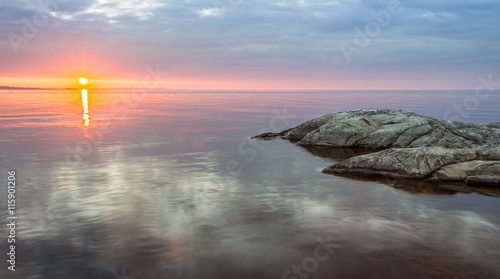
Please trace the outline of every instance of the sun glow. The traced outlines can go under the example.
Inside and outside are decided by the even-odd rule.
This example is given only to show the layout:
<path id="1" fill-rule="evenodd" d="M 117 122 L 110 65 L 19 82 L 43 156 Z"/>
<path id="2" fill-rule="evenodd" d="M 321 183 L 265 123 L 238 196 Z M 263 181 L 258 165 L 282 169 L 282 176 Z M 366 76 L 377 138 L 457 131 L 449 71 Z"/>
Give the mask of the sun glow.
<path id="1" fill-rule="evenodd" d="M 79 79 L 79 81 L 82 85 L 87 84 L 88 80 L 84 77 L 83 77 Z"/>

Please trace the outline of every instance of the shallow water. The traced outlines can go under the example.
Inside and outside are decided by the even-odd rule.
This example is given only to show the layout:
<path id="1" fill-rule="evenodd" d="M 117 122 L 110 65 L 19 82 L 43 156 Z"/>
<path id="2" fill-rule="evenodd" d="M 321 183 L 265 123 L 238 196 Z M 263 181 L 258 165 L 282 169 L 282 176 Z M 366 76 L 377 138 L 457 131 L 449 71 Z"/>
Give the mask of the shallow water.
<path id="1" fill-rule="evenodd" d="M 408 109 L 434 118 L 475 122 L 499 122 L 500 94 L 492 93 L 485 99 L 475 99 L 474 91 L 362 91 L 253 93 L 187 92 L 152 92 L 138 97 L 119 91 L 89 91 L 85 99 L 80 91 L 2 91 L 0 109 L 0 172 L 6 190 L 8 169 L 16 170 L 17 257 L 16 272 L 8 271 L 4 259 L 0 278 L 300 278 L 500 278 L 500 213 L 500 191 L 493 189 L 452 185 L 352 179 L 321 174 L 321 169 L 356 153 L 357 151 L 299 147 L 285 140 L 259 141 L 247 138 L 261 132 L 286 129 L 318 116 L 337 111 L 372 107 Z M 7 252 L 7 228 L 2 226 L 0 248 L 4 256 Z M 7 212 L 0 210 L 0 219 L 7 223 Z M 463 112 L 453 111 L 454 106 L 465 105 Z M 6 195 L 1 194 L 0 203 L 7 206 Z"/>

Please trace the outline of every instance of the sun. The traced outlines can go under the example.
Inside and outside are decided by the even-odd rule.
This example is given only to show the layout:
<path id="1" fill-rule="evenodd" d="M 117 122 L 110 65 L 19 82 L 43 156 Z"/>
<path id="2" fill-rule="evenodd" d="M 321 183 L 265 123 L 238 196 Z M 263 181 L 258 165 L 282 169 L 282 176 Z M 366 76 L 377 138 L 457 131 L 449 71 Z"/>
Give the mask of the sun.
<path id="1" fill-rule="evenodd" d="M 82 84 L 87 84 L 88 80 L 84 77 L 83 77 L 79 79 L 79 82 Z"/>

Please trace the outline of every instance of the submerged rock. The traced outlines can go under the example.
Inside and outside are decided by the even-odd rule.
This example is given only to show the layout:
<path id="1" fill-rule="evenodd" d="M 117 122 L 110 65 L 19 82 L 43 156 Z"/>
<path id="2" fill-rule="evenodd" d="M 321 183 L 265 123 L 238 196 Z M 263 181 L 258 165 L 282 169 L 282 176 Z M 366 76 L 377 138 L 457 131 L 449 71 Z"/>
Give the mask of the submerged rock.
<path id="1" fill-rule="evenodd" d="M 385 109 L 364 109 L 330 114 L 320 117 L 279 133 L 267 133 L 253 137 L 261 139 L 284 138 L 305 146 L 319 146 L 384 149 L 380 151 L 351 157 L 332 166 L 325 168 L 322 172 L 330 174 L 365 176 L 381 175 L 393 178 L 422 179 L 433 181 L 457 181 L 473 184 L 500 186 L 500 123 L 480 124 L 444 121 L 420 115 L 410 111 Z"/>

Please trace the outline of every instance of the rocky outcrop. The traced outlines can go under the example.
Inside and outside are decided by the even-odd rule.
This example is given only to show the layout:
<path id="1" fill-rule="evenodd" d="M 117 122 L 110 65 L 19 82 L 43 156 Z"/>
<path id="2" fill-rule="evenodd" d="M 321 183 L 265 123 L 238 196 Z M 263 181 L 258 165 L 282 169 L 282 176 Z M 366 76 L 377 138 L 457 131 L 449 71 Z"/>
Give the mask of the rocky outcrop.
<path id="1" fill-rule="evenodd" d="M 278 133 L 269 133 L 258 135 L 253 138 L 267 139 L 281 137 L 302 144 L 318 145 L 340 147 L 354 147 L 377 148 L 439 146 L 451 148 L 468 148 L 489 145 L 500 145 L 500 123 L 480 124 L 444 121 L 420 115 L 410 111 L 402 110 L 378 109 L 364 109 L 330 114 L 304 123 L 294 128 Z"/>
<path id="2" fill-rule="evenodd" d="M 479 159 L 484 158 L 481 153 L 474 149 L 451 149 L 440 147 L 421 147 L 419 148 L 394 148 L 360 156 L 356 156 L 340 162 L 332 166 L 323 169 L 323 173 L 344 175 L 369 176 L 375 175 L 396 178 L 423 179 L 438 181 L 457 182 L 464 182 L 468 184 L 476 184 L 500 186 L 500 160 L 485 161 Z M 491 147 L 491 152 L 487 148 L 480 151 L 494 153 L 498 150 Z"/>
<path id="3" fill-rule="evenodd" d="M 464 182 L 470 184 L 491 185 L 500 186 L 500 123 L 480 124 L 444 121 L 424 116 L 405 110 L 373 109 L 362 109 L 325 115 L 279 133 L 267 133 L 253 137 L 261 139 L 284 138 L 304 146 L 386 149 L 368 154 L 355 155 L 323 170 L 324 173 L 343 175 L 368 176 L 376 175 L 394 178 L 415 179 L 424 179 L 433 181 Z"/>
<path id="4" fill-rule="evenodd" d="M 395 178 L 417 178 L 421 179 L 430 177 L 435 172 L 443 167 L 454 163 L 465 162 L 476 159 L 476 152 L 471 149 L 449 149 L 441 147 L 421 147 L 419 148 L 395 148 L 360 156 L 356 156 L 338 163 L 323 170 L 324 173 L 373 175 L 375 174 L 387 176 Z"/>
<path id="5" fill-rule="evenodd" d="M 444 181 L 464 181 L 469 184 L 477 184 L 500 185 L 500 161 L 489 161 L 475 160 L 466 162 L 447 165 L 434 173 L 432 177 L 434 179 Z"/>

